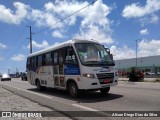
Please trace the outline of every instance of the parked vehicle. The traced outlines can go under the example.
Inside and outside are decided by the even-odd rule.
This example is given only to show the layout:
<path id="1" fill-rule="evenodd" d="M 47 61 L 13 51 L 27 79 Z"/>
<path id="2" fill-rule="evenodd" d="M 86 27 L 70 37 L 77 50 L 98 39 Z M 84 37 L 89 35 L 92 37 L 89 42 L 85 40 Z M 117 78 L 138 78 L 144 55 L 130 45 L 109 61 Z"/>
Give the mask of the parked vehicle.
<path id="1" fill-rule="evenodd" d="M 146 72 L 146 75 L 155 75 L 155 73 L 150 72 Z"/>
<path id="2" fill-rule="evenodd" d="M 27 73 L 23 72 L 21 75 L 21 80 L 23 81 L 27 81 Z"/>
<path id="3" fill-rule="evenodd" d="M 160 75 L 160 72 L 157 72 L 157 75 Z"/>
<path id="4" fill-rule="evenodd" d="M 7 81 L 5 80 L 10 81 L 11 81 L 11 77 L 7 74 L 3 74 L 1 78 L 1 81 Z"/>

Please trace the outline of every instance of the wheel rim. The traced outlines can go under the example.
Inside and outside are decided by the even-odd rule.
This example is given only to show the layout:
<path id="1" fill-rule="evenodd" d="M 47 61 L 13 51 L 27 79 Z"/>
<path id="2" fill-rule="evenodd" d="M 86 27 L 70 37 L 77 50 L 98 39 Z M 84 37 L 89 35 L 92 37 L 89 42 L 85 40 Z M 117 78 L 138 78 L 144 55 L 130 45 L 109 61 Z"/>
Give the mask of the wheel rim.
<path id="1" fill-rule="evenodd" d="M 76 94 L 76 87 L 72 84 L 71 83 L 69 91 L 72 96 L 75 96 Z"/>

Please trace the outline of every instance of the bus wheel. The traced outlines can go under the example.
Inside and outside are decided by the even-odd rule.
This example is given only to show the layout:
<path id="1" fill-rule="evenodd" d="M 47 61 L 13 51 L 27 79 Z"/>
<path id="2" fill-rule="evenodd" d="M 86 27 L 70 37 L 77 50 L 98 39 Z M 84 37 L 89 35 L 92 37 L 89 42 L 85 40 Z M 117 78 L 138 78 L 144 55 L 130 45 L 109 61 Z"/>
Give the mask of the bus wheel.
<path id="1" fill-rule="evenodd" d="M 43 90 L 43 86 L 40 85 L 40 81 L 38 79 L 36 84 L 37 88 L 38 91 L 42 91 Z"/>
<path id="2" fill-rule="evenodd" d="M 77 83 L 71 82 L 70 82 L 68 86 L 68 89 L 70 96 L 75 98 L 78 97 L 78 92 L 79 94 L 78 88 L 76 84 Z"/>
<path id="3" fill-rule="evenodd" d="M 101 95 L 102 93 L 103 95 L 108 93 L 110 91 L 110 87 L 108 87 L 104 89 L 99 90 L 101 91 Z"/>

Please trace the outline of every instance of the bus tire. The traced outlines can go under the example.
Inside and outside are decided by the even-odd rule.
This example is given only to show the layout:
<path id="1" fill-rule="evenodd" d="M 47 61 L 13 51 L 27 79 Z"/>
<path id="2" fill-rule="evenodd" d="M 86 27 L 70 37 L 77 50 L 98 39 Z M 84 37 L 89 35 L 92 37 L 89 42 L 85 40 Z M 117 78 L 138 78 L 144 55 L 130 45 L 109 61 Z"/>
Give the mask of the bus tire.
<path id="1" fill-rule="evenodd" d="M 74 82 L 70 82 L 68 85 L 68 91 L 70 96 L 74 98 L 78 97 L 79 93 L 79 91 L 76 83 Z"/>
<path id="2" fill-rule="evenodd" d="M 110 91 L 110 87 L 106 87 L 108 88 L 100 89 L 102 95 L 104 95 L 106 94 Z"/>
<path id="3" fill-rule="evenodd" d="M 42 91 L 43 89 L 43 85 L 42 87 L 39 80 L 38 79 L 36 83 L 37 89 L 38 91 Z"/>

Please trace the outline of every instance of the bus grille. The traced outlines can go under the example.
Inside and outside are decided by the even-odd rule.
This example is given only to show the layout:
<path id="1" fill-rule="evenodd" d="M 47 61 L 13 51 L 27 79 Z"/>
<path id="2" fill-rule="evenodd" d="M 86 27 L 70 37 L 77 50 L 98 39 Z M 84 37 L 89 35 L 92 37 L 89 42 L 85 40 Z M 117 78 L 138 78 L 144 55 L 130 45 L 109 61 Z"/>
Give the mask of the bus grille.
<path id="1" fill-rule="evenodd" d="M 100 84 L 104 84 L 113 83 L 114 77 L 114 73 L 102 73 L 100 74 L 96 74 L 98 79 L 100 83 Z"/>

